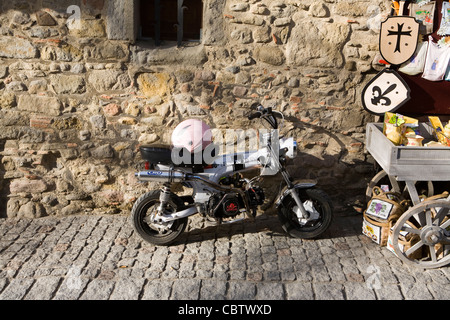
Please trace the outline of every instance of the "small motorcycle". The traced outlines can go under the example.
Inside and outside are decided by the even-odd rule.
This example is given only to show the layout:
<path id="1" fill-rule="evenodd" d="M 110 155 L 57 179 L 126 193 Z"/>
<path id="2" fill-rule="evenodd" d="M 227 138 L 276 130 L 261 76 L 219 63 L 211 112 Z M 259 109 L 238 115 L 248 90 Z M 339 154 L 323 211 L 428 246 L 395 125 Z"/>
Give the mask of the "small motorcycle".
<path id="1" fill-rule="evenodd" d="M 163 182 L 162 188 L 143 194 L 135 203 L 131 212 L 131 220 L 135 231 L 146 241 L 156 245 L 170 245 L 185 231 L 190 215 L 199 214 L 206 218 L 213 219 L 219 224 L 240 221 L 246 218 L 236 219 L 241 214 L 253 221 L 256 216 L 257 208 L 264 203 L 265 197 L 264 191 L 258 184 L 263 176 L 270 176 L 280 173 L 286 186 L 279 194 L 275 204 L 283 230 L 293 237 L 308 239 L 316 238 L 327 230 L 333 220 L 333 212 L 331 200 L 325 192 L 316 188 L 314 182 L 294 183 L 286 169 L 287 160 L 297 155 L 297 142 L 292 138 L 278 138 L 278 119 L 284 121 L 283 113 L 253 103 L 248 119 L 264 119 L 272 128 L 259 135 L 259 148 L 255 151 L 248 151 L 219 155 L 217 145 L 212 142 L 209 126 L 199 120 L 188 120 L 181 123 L 175 130 L 172 136 L 172 146 L 156 145 L 145 145 L 140 147 L 141 156 L 145 162 L 145 170 L 135 174 L 140 182 Z M 180 183 L 185 187 L 192 190 L 192 194 L 180 196 L 171 191 L 172 183 Z M 252 178 L 244 178 L 243 173 L 253 171 L 260 173 Z M 182 143 L 174 143 L 177 139 Z"/>

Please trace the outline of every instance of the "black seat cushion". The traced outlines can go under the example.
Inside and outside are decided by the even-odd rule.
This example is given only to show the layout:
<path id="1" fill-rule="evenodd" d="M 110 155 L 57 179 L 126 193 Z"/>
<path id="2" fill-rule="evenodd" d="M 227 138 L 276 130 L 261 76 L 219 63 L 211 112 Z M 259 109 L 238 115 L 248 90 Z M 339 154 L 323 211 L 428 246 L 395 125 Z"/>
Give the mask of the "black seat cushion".
<path id="1" fill-rule="evenodd" d="M 172 153 L 171 148 L 170 146 L 166 145 L 142 145 L 144 146 L 140 146 L 140 150 L 142 158 L 147 161 L 148 161 L 153 164 L 165 164 L 167 165 L 172 164 L 171 153 Z"/>
<path id="2" fill-rule="evenodd" d="M 172 157 L 172 148 L 167 145 L 160 145 L 156 144 L 154 145 L 144 145 L 140 146 L 140 150 L 142 158 L 146 161 L 148 161 L 153 164 L 159 164 L 170 165 L 174 164 Z M 175 161 L 177 162 L 175 166 L 184 167 L 204 166 L 208 164 L 203 161 L 204 160 L 203 153 L 200 155 L 189 152 L 186 148 L 182 148 L 180 149 L 175 149 L 174 152 Z M 215 157 L 215 148 L 210 156 Z M 188 163 L 181 162 L 182 160 L 188 158 Z M 200 159 L 201 163 L 196 163 Z"/>

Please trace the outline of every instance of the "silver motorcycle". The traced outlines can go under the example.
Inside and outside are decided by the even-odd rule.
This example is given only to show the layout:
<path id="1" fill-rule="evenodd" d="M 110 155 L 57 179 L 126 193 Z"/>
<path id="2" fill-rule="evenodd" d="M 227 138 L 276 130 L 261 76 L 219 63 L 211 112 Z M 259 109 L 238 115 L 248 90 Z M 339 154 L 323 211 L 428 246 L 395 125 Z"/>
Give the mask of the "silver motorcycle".
<path id="1" fill-rule="evenodd" d="M 213 143 L 198 151 L 191 153 L 186 148 L 158 145 L 145 145 L 140 147 L 141 156 L 145 162 L 145 170 L 135 174 L 140 182 L 162 182 L 162 188 L 143 194 L 135 203 L 131 212 L 131 220 L 135 231 L 146 241 L 156 245 L 168 245 L 176 241 L 186 228 L 190 216 L 199 214 L 206 218 L 215 220 L 218 224 L 242 221 L 236 217 L 243 215 L 250 220 L 255 220 L 258 207 L 262 205 L 266 199 L 263 188 L 259 185 L 262 177 L 280 174 L 285 185 L 278 195 L 275 205 L 283 230 L 292 237 L 309 239 L 318 237 L 327 230 L 333 219 L 333 212 L 331 200 L 325 192 L 315 187 L 316 182 L 294 182 L 286 169 L 287 160 L 297 155 L 297 142 L 292 138 L 280 138 L 278 120 L 284 121 L 283 113 L 253 103 L 248 119 L 264 119 L 272 128 L 259 136 L 259 148 L 255 150 L 219 155 L 219 148 Z M 192 190 L 192 194 L 181 196 L 172 191 L 173 183 L 181 183 L 187 190 Z M 243 176 L 252 171 L 259 173 L 251 178 Z"/>

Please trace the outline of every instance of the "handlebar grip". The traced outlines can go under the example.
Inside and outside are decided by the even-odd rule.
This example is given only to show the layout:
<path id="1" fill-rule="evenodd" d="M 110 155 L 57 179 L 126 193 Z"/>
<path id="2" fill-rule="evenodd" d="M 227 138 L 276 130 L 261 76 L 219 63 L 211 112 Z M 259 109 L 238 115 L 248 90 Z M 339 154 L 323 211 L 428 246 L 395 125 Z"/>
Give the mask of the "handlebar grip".
<path id="1" fill-rule="evenodd" d="M 279 112 L 275 112 L 277 111 L 273 112 L 272 114 L 275 118 L 282 119 L 283 119 L 283 115 Z"/>
<path id="2" fill-rule="evenodd" d="M 248 120 L 252 120 L 256 118 L 260 118 L 262 114 L 261 112 L 257 112 L 252 114 L 251 114 L 248 116 Z"/>
<path id="3" fill-rule="evenodd" d="M 259 106 L 260 108 L 261 104 L 257 102 L 256 102 L 254 103 L 250 106 L 251 111 L 252 110 L 257 110 Z"/>

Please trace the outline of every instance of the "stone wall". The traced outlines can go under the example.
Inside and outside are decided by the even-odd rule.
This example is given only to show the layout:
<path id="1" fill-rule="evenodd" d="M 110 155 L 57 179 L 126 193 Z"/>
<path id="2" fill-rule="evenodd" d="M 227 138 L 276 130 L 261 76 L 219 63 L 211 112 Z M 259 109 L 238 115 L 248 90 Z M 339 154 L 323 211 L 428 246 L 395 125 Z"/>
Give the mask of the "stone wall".
<path id="1" fill-rule="evenodd" d="M 150 41 L 135 41 L 139 20 L 139 0 L 117 0 L 13 0 L 0 3 L 0 97 L 1 217 L 39 217 L 47 215 L 68 215 L 80 212 L 103 213 L 125 212 L 131 208 L 133 201 L 150 187 L 137 182 L 133 173 L 142 166 L 137 146 L 146 143 L 168 143 L 172 128 L 188 117 L 201 118 L 215 128 L 257 128 L 257 123 L 248 121 L 244 116 L 253 100 L 285 112 L 287 119 L 282 133 L 297 138 L 301 153 L 288 170 L 298 178 L 315 178 L 333 198 L 336 207 L 340 208 L 357 199 L 363 199 L 367 179 L 372 175 L 372 163 L 364 151 L 365 123 L 373 119 L 361 108 L 359 96 L 365 81 L 383 67 L 378 64 L 378 22 L 389 11 L 389 0 L 305 0 L 301 1 L 239 0 L 204 0 L 203 36 L 201 43 L 187 43 L 181 48 L 169 42 L 157 48 Z"/>

